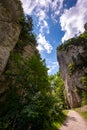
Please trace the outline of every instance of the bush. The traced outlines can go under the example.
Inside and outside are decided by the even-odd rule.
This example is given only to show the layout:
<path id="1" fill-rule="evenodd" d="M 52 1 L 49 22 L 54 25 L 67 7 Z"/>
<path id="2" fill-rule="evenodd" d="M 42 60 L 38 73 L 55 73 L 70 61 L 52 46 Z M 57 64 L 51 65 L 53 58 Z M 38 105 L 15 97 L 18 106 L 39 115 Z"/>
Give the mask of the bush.
<path id="1" fill-rule="evenodd" d="M 82 91 L 82 106 L 87 105 L 87 92 L 86 91 Z M 85 76 L 83 76 L 82 79 L 82 83 L 83 87 L 87 90 L 87 77 Z"/>
<path id="2" fill-rule="evenodd" d="M 73 62 L 68 65 L 69 71 L 69 75 L 72 75 L 75 70 L 75 66 Z"/>

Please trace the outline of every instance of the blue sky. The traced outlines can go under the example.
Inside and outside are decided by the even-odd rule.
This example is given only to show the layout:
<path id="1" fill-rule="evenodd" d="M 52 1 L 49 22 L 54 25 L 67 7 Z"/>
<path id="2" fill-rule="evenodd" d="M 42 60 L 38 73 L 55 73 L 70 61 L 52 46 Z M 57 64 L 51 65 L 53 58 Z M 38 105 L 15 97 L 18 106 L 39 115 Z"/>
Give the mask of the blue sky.
<path id="1" fill-rule="evenodd" d="M 38 46 L 37 48 L 39 51 L 43 60 L 45 57 L 47 66 L 49 69 L 48 73 L 50 74 L 54 74 L 55 73 L 59 70 L 59 66 L 57 60 L 57 56 L 56 49 L 58 45 L 59 45 L 68 39 L 75 36 L 76 35 L 78 35 L 84 31 L 84 25 L 87 21 L 87 0 L 21 0 L 23 4 L 24 12 L 29 15 L 32 16 L 33 20 L 34 27 L 34 31 L 37 37 Z"/>

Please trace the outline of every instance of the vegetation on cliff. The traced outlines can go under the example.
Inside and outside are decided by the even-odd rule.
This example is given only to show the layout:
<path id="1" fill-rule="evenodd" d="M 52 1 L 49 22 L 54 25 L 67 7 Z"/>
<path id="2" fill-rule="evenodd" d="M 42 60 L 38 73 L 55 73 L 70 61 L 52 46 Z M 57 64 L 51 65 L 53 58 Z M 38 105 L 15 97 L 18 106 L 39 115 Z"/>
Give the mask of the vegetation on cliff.
<path id="1" fill-rule="evenodd" d="M 3 130 L 7 130 L 5 129 L 12 130 L 40 130 L 54 130 L 58 129 L 55 124 L 55 122 L 62 122 L 65 117 L 63 113 L 62 114 L 62 110 L 65 105 L 63 93 L 64 86 L 60 76 L 60 74 L 58 74 L 54 76 L 49 77 L 47 73 L 48 68 L 47 70 L 45 60 L 42 60 L 38 51 L 36 49 L 35 55 L 34 55 L 30 58 L 24 59 L 22 55 L 24 46 L 32 44 L 36 47 L 37 43 L 35 36 L 32 31 L 33 28 L 32 19 L 30 16 L 27 16 L 21 20 L 22 29 L 16 46 L 10 56 L 10 58 L 8 64 L 4 73 L 5 80 L 5 84 L 8 88 L 3 95 L 3 99 L 0 102 L 0 129 Z M 52 81 L 54 82 L 54 86 L 52 88 L 50 82 Z M 56 76 L 59 76 L 59 80 L 57 82 L 58 77 Z"/>
<path id="2" fill-rule="evenodd" d="M 21 19 L 20 23 L 22 27 L 20 35 L 17 43 L 15 49 L 16 52 L 18 52 L 22 53 L 25 46 L 29 45 L 33 46 L 32 45 L 36 46 L 37 44 L 36 38 L 35 34 L 31 31 L 33 31 L 33 23 L 32 18 L 28 15 L 27 14 L 24 18 L 24 15 Z"/>
<path id="3" fill-rule="evenodd" d="M 83 49 L 87 49 L 87 33 L 86 31 L 83 33 L 79 35 L 81 36 L 74 37 L 66 41 L 59 46 L 58 46 L 57 50 L 59 51 L 68 49 L 68 46 L 71 45 L 75 45 L 76 46 L 85 44 L 85 46 L 86 48 Z"/>

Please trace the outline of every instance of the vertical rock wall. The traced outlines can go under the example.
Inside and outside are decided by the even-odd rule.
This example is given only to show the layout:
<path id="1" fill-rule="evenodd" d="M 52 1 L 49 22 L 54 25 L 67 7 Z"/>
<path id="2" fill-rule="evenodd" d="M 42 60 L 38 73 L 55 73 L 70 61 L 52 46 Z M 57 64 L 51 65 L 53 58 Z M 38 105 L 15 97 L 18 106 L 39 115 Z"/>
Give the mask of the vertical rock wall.
<path id="1" fill-rule="evenodd" d="M 18 38 L 19 38 L 20 30 L 21 30 L 20 21 L 22 17 L 23 13 L 20 1 L 18 0 L 0 0 L 0 76 L 4 70 L 5 67 L 7 63 L 8 59 L 10 55 L 10 51 L 13 50 L 14 47 L 17 42 Z"/>
<path id="2" fill-rule="evenodd" d="M 57 54 L 58 60 L 60 66 L 60 70 L 64 83 L 65 87 L 65 91 L 66 95 L 65 93 L 67 103 L 70 108 L 77 107 L 81 105 L 81 101 L 82 99 L 81 94 L 83 89 L 84 91 L 84 85 L 82 83 L 82 77 L 84 77 L 84 75 L 87 79 L 87 40 L 85 39 L 86 40 L 82 39 L 84 40 L 77 40 L 80 42 L 76 43 L 75 42 L 67 45 L 60 45 L 62 46 L 58 47 L 58 50 Z M 79 39 L 78 37 L 77 39 Z"/>

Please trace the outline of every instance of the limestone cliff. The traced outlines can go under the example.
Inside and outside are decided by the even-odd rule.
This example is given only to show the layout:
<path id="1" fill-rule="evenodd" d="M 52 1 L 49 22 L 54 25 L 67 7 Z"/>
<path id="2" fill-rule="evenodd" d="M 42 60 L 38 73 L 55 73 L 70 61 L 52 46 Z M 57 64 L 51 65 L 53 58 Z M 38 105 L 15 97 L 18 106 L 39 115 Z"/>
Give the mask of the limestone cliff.
<path id="1" fill-rule="evenodd" d="M 3 72 L 8 60 L 9 56 L 10 56 L 10 52 L 14 47 L 17 42 L 20 32 L 21 28 L 19 23 L 20 23 L 21 18 L 23 15 L 23 13 L 20 1 L 18 0 L 0 0 L 0 76 L 2 72 Z"/>
<path id="2" fill-rule="evenodd" d="M 17 66 L 15 65 L 17 61 L 13 60 L 16 59 L 21 58 L 20 64 L 22 63 L 23 65 L 23 61 L 32 56 L 36 54 L 37 50 L 36 49 L 36 44 L 37 42 L 34 35 L 31 30 L 32 30 L 32 25 L 33 27 L 32 20 L 33 19 L 28 16 L 29 19 L 28 24 L 26 21 L 23 12 L 21 4 L 22 3 L 18 0 L 9 0 L 11 1 L 5 0 L 0 0 L 0 100 L 1 100 L 3 96 L 4 98 L 4 94 L 9 88 L 8 82 L 12 82 L 13 81 L 8 80 L 8 76 L 6 76 L 6 73 L 10 71 L 12 73 L 14 73 L 18 71 L 17 68 Z M 29 23 L 30 21 L 30 25 Z M 30 30 L 30 34 L 29 32 Z"/>
<path id="3" fill-rule="evenodd" d="M 64 82 L 65 87 L 66 99 L 67 103 L 70 108 L 75 107 L 77 107 L 81 105 L 82 99 L 82 91 L 87 91 L 85 87 L 84 86 L 83 79 L 86 79 L 87 82 L 87 31 L 86 31 L 78 37 L 74 38 L 71 39 L 67 41 L 63 44 L 58 47 L 57 55 L 60 67 L 60 71 Z M 85 27 L 86 29 L 86 26 Z"/>

